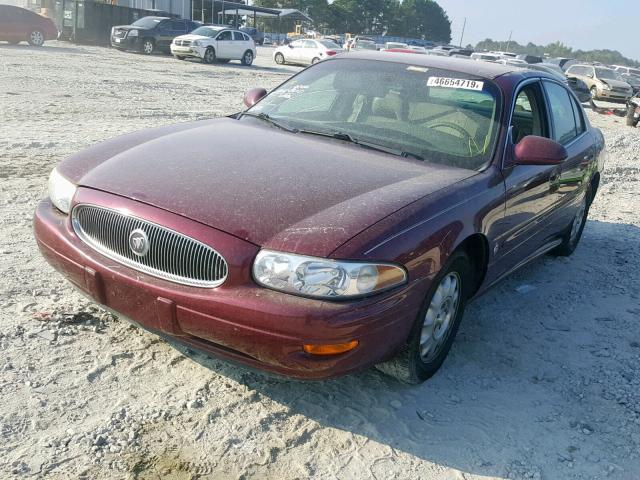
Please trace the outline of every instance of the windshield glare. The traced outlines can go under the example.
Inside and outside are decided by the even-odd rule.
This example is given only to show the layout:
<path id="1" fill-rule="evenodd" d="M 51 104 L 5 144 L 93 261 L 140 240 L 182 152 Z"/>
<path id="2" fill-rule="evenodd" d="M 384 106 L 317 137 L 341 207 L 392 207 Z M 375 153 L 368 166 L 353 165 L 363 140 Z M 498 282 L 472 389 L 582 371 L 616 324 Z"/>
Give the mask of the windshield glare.
<path id="1" fill-rule="evenodd" d="M 165 20 L 161 18 L 145 17 L 133 22 L 131 26 L 135 26 L 145 28 L 153 28 L 162 21 Z"/>
<path id="2" fill-rule="evenodd" d="M 327 48 L 332 49 L 341 49 L 341 47 L 335 43 L 331 41 L 327 40 L 320 40 L 318 42 Z"/>
<path id="3" fill-rule="evenodd" d="M 214 38 L 213 37 L 222 29 L 216 29 L 209 27 L 207 27 L 203 26 L 196 29 L 191 32 L 191 34 L 205 36 Z"/>
<path id="4" fill-rule="evenodd" d="M 248 111 L 266 114 L 273 119 L 292 128 L 334 134 L 347 134 L 355 139 L 423 158 L 427 161 L 468 169 L 481 169 L 490 162 L 498 129 L 500 97 L 499 90 L 491 81 L 458 72 L 398 63 L 348 59 L 338 59 L 321 63 L 304 71 L 278 88 Z"/>

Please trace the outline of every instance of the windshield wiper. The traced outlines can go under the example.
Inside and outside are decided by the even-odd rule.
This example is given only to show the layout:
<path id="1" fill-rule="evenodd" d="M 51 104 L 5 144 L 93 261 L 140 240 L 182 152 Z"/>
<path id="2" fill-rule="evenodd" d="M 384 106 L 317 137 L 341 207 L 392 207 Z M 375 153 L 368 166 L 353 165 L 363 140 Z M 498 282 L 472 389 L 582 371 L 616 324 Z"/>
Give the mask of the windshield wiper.
<path id="1" fill-rule="evenodd" d="M 423 156 L 409 152 L 365 141 L 354 137 L 348 133 L 340 132 L 326 132 L 301 129 L 297 133 L 302 133 L 323 136 L 345 141 L 370 149 L 387 153 L 405 158 L 413 158 L 417 160 L 424 160 Z"/>
<path id="2" fill-rule="evenodd" d="M 295 128 L 287 126 L 279 122 L 271 117 L 265 113 L 242 112 L 235 118 L 239 119 L 244 116 L 248 116 L 253 118 L 257 118 L 267 122 L 281 129 L 291 133 L 298 133 L 299 130 Z"/>

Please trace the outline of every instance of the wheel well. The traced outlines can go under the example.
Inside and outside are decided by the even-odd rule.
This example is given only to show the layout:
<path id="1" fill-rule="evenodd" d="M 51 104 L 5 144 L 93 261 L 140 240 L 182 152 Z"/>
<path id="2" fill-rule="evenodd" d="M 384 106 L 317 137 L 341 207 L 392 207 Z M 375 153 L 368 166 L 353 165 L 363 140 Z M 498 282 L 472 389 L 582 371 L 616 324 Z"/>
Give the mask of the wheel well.
<path id="1" fill-rule="evenodd" d="M 469 298 L 477 292 L 481 285 L 486 274 L 489 257 L 489 245 L 485 236 L 479 233 L 476 233 L 466 238 L 457 248 L 464 251 L 468 256 L 472 263 L 472 270 L 474 274 L 472 287 L 469 293 Z"/>
<path id="2" fill-rule="evenodd" d="M 600 178 L 600 173 L 596 172 L 592 178 L 590 182 L 591 190 L 591 198 L 589 199 L 589 203 L 592 203 L 594 199 L 599 186 Z"/>

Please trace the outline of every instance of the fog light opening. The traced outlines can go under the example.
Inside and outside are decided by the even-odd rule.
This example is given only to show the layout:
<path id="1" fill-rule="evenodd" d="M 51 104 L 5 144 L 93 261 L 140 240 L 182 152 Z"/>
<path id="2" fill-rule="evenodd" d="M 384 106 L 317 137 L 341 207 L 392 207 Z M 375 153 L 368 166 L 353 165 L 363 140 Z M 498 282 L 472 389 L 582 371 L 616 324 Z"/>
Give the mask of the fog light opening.
<path id="1" fill-rule="evenodd" d="M 335 355 L 347 352 L 354 349 L 358 346 L 359 342 L 358 340 L 353 340 L 347 343 L 331 344 L 304 344 L 303 348 L 305 352 L 314 355 Z"/>

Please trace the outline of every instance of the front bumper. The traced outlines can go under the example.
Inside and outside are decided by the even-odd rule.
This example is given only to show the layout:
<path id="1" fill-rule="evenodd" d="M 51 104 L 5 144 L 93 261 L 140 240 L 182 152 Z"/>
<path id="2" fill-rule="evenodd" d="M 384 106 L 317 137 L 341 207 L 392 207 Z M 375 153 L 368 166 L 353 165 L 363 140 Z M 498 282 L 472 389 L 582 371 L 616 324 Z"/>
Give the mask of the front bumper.
<path id="1" fill-rule="evenodd" d="M 188 57 L 203 58 L 206 47 L 192 46 L 178 46 L 172 43 L 170 46 L 171 54 L 175 56 Z"/>
<path id="2" fill-rule="evenodd" d="M 183 286 L 150 276 L 122 265 L 101 255 L 82 242 L 73 231 L 68 217 L 54 208 L 48 199 L 41 202 L 35 211 L 34 230 L 40 251 L 51 265 L 98 303 L 140 324 L 146 328 L 172 337 L 181 342 L 214 355 L 284 375 L 306 379 L 322 379 L 364 369 L 391 356 L 406 340 L 420 308 L 426 286 L 423 281 L 414 282 L 386 294 L 351 302 L 327 302 L 293 296 L 259 287 L 250 279 L 250 268 L 258 247 L 216 230 L 149 206 L 92 190 L 80 189 L 77 195 L 83 203 L 94 203 L 120 209 L 128 209 L 133 215 L 174 228 L 180 226 L 182 232 L 214 246 L 228 261 L 230 274 L 225 284 L 214 289 L 207 289 Z M 304 343 L 327 344 L 345 343 L 355 339 L 359 341 L 358 348 L 336 356 L 315 356 L 305 353 L 302 347 Z"/>
<path id="3" fill-rule="evenodd" d="M 618 92 L 610 90 L 598 89 L 598 99 L 606 99 L 611 101 L 626 102 L 632 95 L 631 91 L 627 93 L 623 92 Z"/>
<path id="4" fill-rule="evenodd" d="M 122 38 L 120 37 L 116 37 L 112 35 L 110 42 L 112 47 L 123 50 L 140 50 L 140 46 L 139 37 L 126 37 Z"/>

